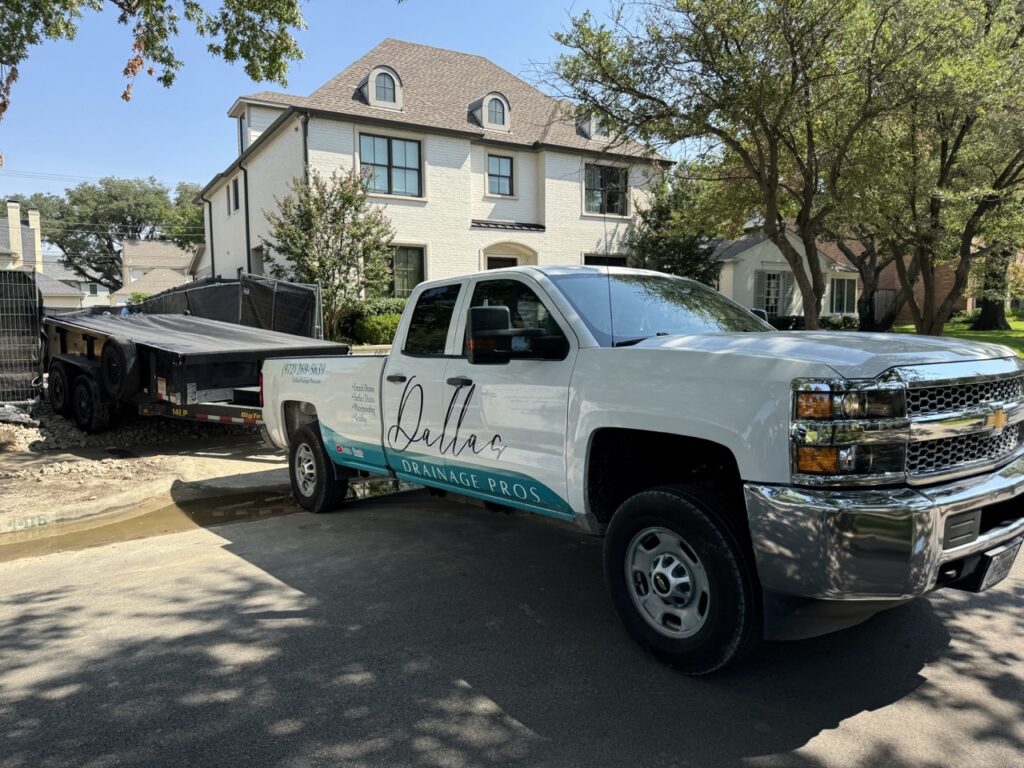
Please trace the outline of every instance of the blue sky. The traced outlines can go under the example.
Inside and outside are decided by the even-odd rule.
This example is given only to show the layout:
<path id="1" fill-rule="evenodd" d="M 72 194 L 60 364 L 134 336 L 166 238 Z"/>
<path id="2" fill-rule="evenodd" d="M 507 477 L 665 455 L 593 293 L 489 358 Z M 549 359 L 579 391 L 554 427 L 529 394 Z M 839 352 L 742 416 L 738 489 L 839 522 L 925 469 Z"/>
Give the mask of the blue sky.
<path id="1" fill-rule="evenodd" d="M 514 3 L 485 0 L 408 0 L 400 5 L 390 0 L 307 0 L 302 5 L 308 28 L 297 36 L 306 58 L 290 67 L 288 87 L 250 81 L 241 67 L 210 57 L 199 39 L 186 32 L 176 43 L 176 53 L 185 63 L 172 89 L 165 89 L 151 78 L 139 77 L 131 104 L 119 99 L 125 83 L 121 72 L 130 53 L 130 30 L 117 24 L 113 10 L 84 17 L 75 41 L 46 43 L 33 49 L 12 94 L 12 105 L 0 125 L 0 148 L 6 160 L 0 171 L 0 199 L 35 192 L 60 192 L 67 187 L 104 176 L 155 177 L 171 186 L 178 181 L 206 182 L 235 158 L 236 130 L 225 114 L 237 96 L 266 88 L 306 95 L 387 36 L 482 55 L 531 82 L 533 63 L 552 60 L 561 51 L 550 34 L 566 26 L 571 15 L 588 8 L 603 18 L 611 7 L 610 0 L 518 0 Z"/>

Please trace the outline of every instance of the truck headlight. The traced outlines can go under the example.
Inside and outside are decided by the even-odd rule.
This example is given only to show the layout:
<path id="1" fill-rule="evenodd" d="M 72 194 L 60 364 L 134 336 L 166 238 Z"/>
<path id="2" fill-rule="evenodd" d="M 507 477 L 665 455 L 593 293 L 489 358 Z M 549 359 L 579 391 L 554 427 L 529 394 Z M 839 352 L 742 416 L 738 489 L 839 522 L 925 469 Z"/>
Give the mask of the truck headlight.
<path id="1" fill-rule="evenodd" d="M 906 417 L 906 401 L 904 385 L 898 380 L 801 380 L 793 381 L 793 402 L 791 434 L 794 481 L 821 484 L 890 483 L 899 481 L 905 470 L 909 423 Z"/>

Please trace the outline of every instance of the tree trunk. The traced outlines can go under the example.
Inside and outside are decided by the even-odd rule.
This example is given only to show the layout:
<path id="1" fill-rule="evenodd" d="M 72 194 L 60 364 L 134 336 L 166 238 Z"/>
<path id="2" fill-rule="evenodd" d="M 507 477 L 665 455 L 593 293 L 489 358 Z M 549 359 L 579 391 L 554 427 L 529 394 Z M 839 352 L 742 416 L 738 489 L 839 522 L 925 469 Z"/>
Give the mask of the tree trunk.
<path id="1" fill-rule="evenodd" d="M 977 331 L 1006 331 L 1011 329 L 1005 310 L 1005 298 L 1008 288 L 1008 270 L 1013 254 L 1002 253 L 993 253 L 986 257 L 984 271 L 983 296 L 980 302 L 980 315 L 970 329 Z"/>

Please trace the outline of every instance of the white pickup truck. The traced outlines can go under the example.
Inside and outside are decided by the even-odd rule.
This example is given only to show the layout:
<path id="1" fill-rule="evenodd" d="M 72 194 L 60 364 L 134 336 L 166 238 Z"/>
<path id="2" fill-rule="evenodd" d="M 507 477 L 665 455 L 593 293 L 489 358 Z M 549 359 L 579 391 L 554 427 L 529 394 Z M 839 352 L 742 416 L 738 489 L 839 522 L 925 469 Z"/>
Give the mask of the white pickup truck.
<path id="1" fill-rule="evenodd" d="M 411 296 L 389 357 L 351 356 L 266 360 L 262 373 L 264 416 L 272 443 L 289 451 L 293 490 L 300 506 L 318 513 L 340 505 L 350 477 L 381 474 L 562 520 L 604 536 L 605 577 L 617 612 L 632 635 L 662 658 L 690 673 L 713 672 L 761 640 L 805 637 L 857 623 L 876 612 L 943 586 L 984 591 L 1008 575 L 1024 534 L 1024 363 L 1005 347 L 915 336 L 825 332 L 777 332 L 755 315 L 698 283 L 654 272 L 595 267 L 521 267 L 420 284 Z"/>

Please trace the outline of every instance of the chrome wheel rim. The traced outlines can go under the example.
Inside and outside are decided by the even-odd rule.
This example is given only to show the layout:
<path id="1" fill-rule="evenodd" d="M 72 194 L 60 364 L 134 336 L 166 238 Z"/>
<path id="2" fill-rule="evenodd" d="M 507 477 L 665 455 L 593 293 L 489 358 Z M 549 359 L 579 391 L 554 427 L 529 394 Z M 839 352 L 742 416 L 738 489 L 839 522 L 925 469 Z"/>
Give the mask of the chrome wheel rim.
<path id="1" fill-rule="evenodd" d="M 315 493 L 317 476 L 315 458 L 312 450 L 308 444 L 302 443 L 296 448 L 294 474 L 297 486 L 301 494 L 305 497 L 310 497 Z"/>
<path id="2" fill-rule="evenodd" d="M 699 632 L 706 622 L 709 612 L 711 597 L 706 570 L 695 550 L 677 533 L 661 527 L 650 527 L 642 530 L 633 537 L 626 551 L 625 574 L 628 590 L 635 607 L 647 623 L 660 634 L 673 639 L 688 638 Z"/>

